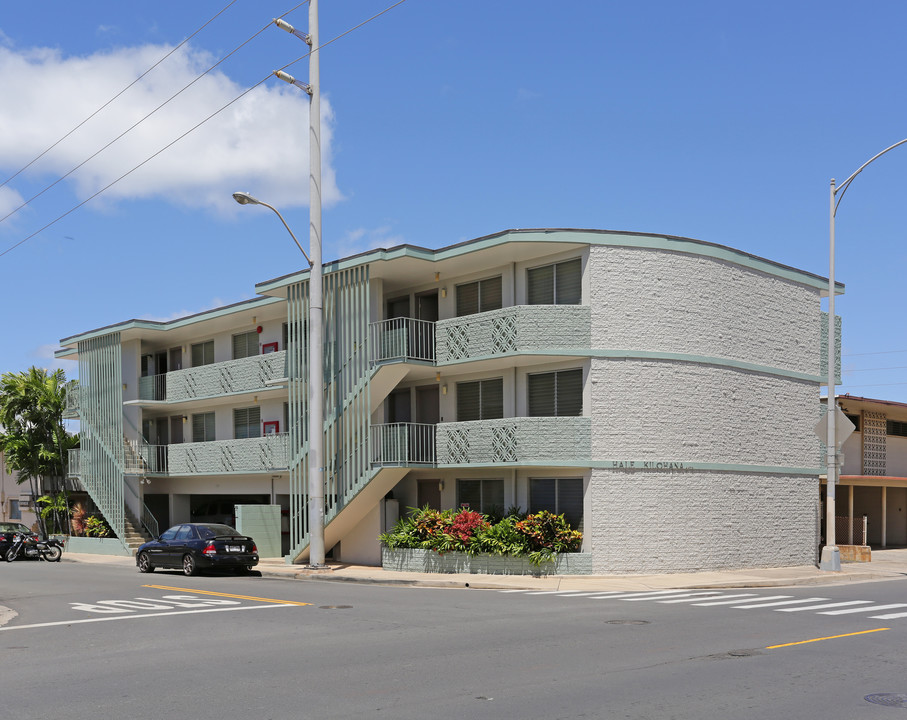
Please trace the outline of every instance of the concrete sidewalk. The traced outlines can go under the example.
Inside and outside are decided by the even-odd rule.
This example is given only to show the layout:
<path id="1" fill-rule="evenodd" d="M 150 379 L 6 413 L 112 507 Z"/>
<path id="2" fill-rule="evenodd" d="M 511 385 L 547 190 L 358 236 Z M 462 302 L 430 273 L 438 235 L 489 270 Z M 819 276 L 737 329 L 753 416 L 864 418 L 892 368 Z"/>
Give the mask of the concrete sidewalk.
<path id="1" fill-rule="evenodd" d="M 697 588 L 746 588 L 806 585 L 824 585 L 894 579 L 907 577 L 907 548 L 892 549 L 873 549 L 870 563 L 843 563 L 841 572 L 825 572 L 812 565 L 780 568 L 653 575 L 550 576 L 546 577 L 464 574 L 445 574 L 389 571 L 379 567 L 339 564 L 330 564 L 331 570 L 306 570 L 303 566 L 286 564 L 283 559 L 263 559 L 256 568 L 263 576 L 308 581 L 369 583 L 373 584 L 441 588 L 517 589 L 561 591 L 622 591 Z M 135 568 L 134 557 L 80 554 L 64 552 L 63 561 L 120 565 Z"/>

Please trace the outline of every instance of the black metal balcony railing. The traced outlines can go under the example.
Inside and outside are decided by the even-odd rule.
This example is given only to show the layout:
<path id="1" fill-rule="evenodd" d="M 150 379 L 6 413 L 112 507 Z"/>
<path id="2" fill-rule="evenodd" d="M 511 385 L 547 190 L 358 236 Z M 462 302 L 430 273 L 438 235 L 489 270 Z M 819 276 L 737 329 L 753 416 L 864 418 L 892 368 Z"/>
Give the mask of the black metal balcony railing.
<path id="1" fill-rule="evenodd" d="M 427 321 L 401 317 L 372 323 L 369 328 L 372 363 L 391 360 L 414 360 L 430 362 L 435 361 L 435 323 Z"/>

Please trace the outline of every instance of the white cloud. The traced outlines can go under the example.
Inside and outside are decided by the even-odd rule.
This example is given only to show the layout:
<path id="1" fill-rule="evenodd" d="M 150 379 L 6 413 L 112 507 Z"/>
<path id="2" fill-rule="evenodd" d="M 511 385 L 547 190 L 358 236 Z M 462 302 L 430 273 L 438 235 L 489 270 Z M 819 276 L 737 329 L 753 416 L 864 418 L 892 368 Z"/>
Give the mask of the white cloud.
<path id="1" fill-rule="evenodd" d="M 76 373 L 78 366 L 76 360 L 59 358 L 54 357 L 54 353 L 60 346 L 48 345 L 41 345 L 35 349 L 32 355 L 36 360 L 35 365 L 50 372 L 56 371 L 58 369 L 63 369 L 68 379 Z"/>
<path id="2" fill-rule="evenodd" d="M 374 228 L 357 228 L 346 232 L 344 236 L 330 245 L 328 253 L 333 258 L 346 257 L 377 248 L 389 248 L 406 243 L 405 239 L 402 235 L 393 233 L 391 226 L 385 225 Z"/>
<path id="3" fill-rule="evenodd" d="M 7 185 L 0 188 L 0 218 L 4 217 L 10 213 L 22 204 L 24 200 L 20 194 Z"/>
<path id="4" fill-rule="evenodd" d="M 266 82 L 101 195 L 109 203 L 121 199 L 165 197 L 178 205 L 224 209 L 237 207 L 230 197 L 233 190 L 249 190 L 284 208 L 308 203 L 308 193 L 298 191 L 308 186 L 308 97 L 303 91 L 275 80 Z M 54 50 L 36 47 L 22 52 L 0 47 L 0 169 L 6 176 L 20 169 L 96 110 L 170 50 L 167 46 L 147 45 L 69 58 Z M 82 200 L 133 168 L 242 93 L 245 89 L 217 70 L 203 78 L 67 179 Z M 26 171 L 30 179 L 49 182 L 73 168 L 177 92 L 213 63 L 209 54 L 183 47 Z M 329 102 L 322 97 L 323 201 L 327 206 L 342 199 L 331 164 L 332 114 Z M 0 194 L 0 210 L 7 202 Z"/>
<path id="5" fill-rule="evenodd" d="M 143 315 L 138 319 L 164 323 L 188 317 L 246 300 L 251 299 L 251 295 L 245 294 L 238 299 L 227 300 L 217 297 L 213 298 L 211 301 L 201 308 L 193 310 L 183 309 L 173 312 L 166 316 L 147 314 Z"/>

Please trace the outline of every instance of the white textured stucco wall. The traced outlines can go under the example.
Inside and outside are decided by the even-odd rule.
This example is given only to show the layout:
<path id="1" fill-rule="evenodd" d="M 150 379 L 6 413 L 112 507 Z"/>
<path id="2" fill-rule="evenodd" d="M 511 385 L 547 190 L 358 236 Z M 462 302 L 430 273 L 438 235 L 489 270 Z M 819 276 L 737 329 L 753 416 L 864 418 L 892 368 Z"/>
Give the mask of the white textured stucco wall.
<path id="1" fill-rule="evenodd" d="M 593 246 L 590 251 L 593 350 L 680 354 L 680 359 L 592 358 L 590 375 L 593 461 L 675 462 L 688 465 L 679 470 L 596 468 L 589 483 L 595 573 L 651 573 L 815 563 L 818 540 L 819 477 L 792 473 L 791 468 L 817 468 L 818 440 L 813 433 L 819 382 L 783 376 L 783 372 L 819 374 L 820 310 L 817 290 L 721 260 L 668 251 Z M 723 359 L 767 367 L 744 370 L 720 364 Z M 692 469 L 690 463 L 729 465 L 728 469 Z"/>
<path id="2" fill-rule="evenodd" d="M 626 349 L 680 353 L 727 358 L 812 374 L 820 373 L 820 323 L 819 290 L 713 258 L 661 250 L 596 246 L 590 249 L 590 263 L 593 348 Z"/>
<path id="3" fill-rule="evenodd" d="M 817 561 L 818 482 L 813 477 L 714 472 L 650 472 L 619 470 L 593 470 L 590 486 L 596 539 L 593 552 L 593 574 L 637 574 L 759 567 L 776 567 L 811 564 Z"/>

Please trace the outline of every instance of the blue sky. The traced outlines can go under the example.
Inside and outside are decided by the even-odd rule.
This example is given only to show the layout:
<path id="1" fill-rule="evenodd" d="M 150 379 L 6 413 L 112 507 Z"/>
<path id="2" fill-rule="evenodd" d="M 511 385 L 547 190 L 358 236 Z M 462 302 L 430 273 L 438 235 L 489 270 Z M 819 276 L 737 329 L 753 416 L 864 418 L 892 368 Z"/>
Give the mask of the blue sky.
<path id="1" fill-rule="evenodd" d="M 907 12 L 904 2 L 616 2 L 516 0 L 407 1 L 323 49 L 321 61 L 325 143 L 324 259 L 402 243 L 439 247 L 510 228 L 573 227 L 664 233 L 724 244 L 827 277 L 828 270 L 828 189 L 830 177 L 842 181 L 877 152 L 907 136 L 907 100 L 900 77 L 907 62 L 903 33 Z M 307 233 L 307 98 L 297 89 L 272 78 L 99 195 L 25 242 L 21 242 L 141 163 L 249 88 L 307 52 L 301 40 L 270 26 L 128 134 L 0 223 L 1 372 L 56 366 L 51 353 L 65 336 L 132 318 L 172 318 L 252 297 L 255 283 L 301 268 L 298 250 L 270 211 L 235 205 L 230 193 L 241 189 L 279 206 L 304 243 Z M 0 189 L 0 218 L 58 180 L 212 65 L 292 8 L 295 0 L 206 0 L 142 3 L 7 2 L 0 17 L 0 183 L 21 169 L 218 13 L 218 17 L 147 76 Z M 907 347 L 902 310 L 907 249 L 901 206 L 907 187 L 907 144 L 879 160 L 856 179 L 838 210 L 836 278 L 848 286 L 836 307 L 844 319 L 845 383 L 840 392 L 907 402 Z M 321 42 L 325 43 L 388 7 L 395 0 L 321 0 Z M 285 17 L 305 32 L 306 4 Z M 305 81 L 309 67 L 304 59 L 286 70 Z"/>

